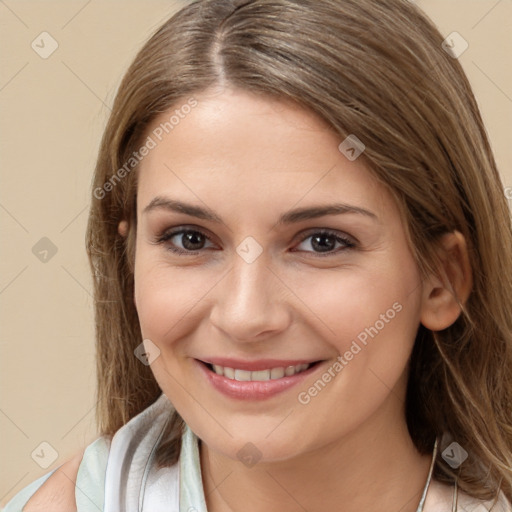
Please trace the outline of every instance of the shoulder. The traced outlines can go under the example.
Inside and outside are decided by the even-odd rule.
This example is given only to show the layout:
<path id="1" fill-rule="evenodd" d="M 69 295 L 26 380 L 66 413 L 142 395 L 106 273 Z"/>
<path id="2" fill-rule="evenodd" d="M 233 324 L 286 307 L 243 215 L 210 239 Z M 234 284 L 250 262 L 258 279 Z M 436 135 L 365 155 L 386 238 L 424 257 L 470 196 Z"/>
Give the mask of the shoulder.
<path id="1" fill-rule="evenodd" d="M 493 500 L 487 501 L 482 501 L 474 498 L 463 492 L 459 488 L 456 498 L 457 506 L 456 510 L 460 512 L 512 512 L 512 506 L 501 491 L 498 501 L 494 504 Z M 424 508 L 424 512 L 445 512 L 453 509 L 454 493 L 454 487 L 445 484 L 433 479 L 430 486 Z"/>
<path id="2" fill-rule="evenodd" d="M 485 501 L 479 500 L 463 493 L 459 497 L 458 503 L 461 511 L 466 512 L 512 512 L 512 504 L 508 501 L 503 492 L 500 492 L 496 500 L 493 499 Z"/>
<path id="3" fill-rule="evenodd" d="M 103 510 L 104 482 L 111 441 L 108 436 L 100 436 L 83 450 L 78 451 L 75 455 L 60 466 L 44 475 L 23 488 L 1 508 L 0 512 L 15 512 L 60 511 L 73 512 L 89 509 L 92 499 L 99 510 Z M 76 492 L 77 488 L 81 492 Z"/>
<path id="4" fill-rule="evenodd" d="M 76 512 L 75 487 L 78 471 L 83 458 L 84 450 L 82 450 L 73 457 L 58 468 L 31 497 L 23 509 L 23 512 L 41 512 L 51 510 L 54 512 Z"/>

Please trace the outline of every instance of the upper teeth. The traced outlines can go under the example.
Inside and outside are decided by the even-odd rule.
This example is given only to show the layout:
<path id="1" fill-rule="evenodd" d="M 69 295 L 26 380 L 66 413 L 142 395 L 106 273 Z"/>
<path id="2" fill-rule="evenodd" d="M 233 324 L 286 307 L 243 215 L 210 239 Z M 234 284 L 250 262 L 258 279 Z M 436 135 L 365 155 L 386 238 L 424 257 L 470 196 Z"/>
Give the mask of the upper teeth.
<path id="1" fill-rule="evenodd" d="M 229 379 L 240 381 L 262 381 L 278 379 L 286 376 L 290 376 L 303 371 L 310 367 L 311 364 L 306 363 L 295 366 L 281 367 L 255 371 L 250 371 L 219 366 L 220 365 L 212 365 L 216 374 L 224 376 Z"/>

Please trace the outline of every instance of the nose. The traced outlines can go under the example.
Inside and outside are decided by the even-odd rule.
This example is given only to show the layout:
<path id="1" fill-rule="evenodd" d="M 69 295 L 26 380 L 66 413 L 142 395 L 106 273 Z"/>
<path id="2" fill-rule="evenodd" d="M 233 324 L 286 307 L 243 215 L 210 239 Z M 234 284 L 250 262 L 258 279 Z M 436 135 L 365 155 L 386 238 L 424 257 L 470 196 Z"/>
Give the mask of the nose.
<path id="1" fill-rule="evenodd" d="M 238 342 L 256 342 L 275 336 L 286 329 L 289 325 L 291 320 L 291 313 L 289 299 L 291 293 L 283 282 L 269 266 L 264 254 L 249 264 L 236 254 L 232 268 L 216 287 L 215 302 L 212 308 L 210 318 L 213 325 L 227 337 Z"/>

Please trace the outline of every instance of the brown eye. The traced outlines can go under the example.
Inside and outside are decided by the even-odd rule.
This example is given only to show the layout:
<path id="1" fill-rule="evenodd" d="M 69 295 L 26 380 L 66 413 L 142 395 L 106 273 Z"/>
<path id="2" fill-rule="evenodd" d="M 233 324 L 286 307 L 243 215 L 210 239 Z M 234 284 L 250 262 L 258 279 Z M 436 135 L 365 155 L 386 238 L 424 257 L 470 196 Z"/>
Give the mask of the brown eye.
<path id="1" fill-rule="evenodd" d="M 180 254 L 185 254 L 189 253 L 194 254 L 198 251 L 204 249 L 207 242 L 211 242 L 210 238 L 204 233 L 198 230 L 186 229 L 181 229 L 165 233 L 157 239 L 157 243 L 165 244 L 170 251 Z"/>
<path id="2" fill-rule="evenodd" d="M 181 236 L 180 240 L 183 247 L 188 250 L 192 251 L 202 249 L 205 243 L 206 239 L 201 233 L 197 232 L 189 231 L 191 232 L 183 232 L 177 236 Z"/>
<path id="3" fill-rule="evenodd" d="M 306 236 L 298 246 L 300 251 L 308 252 L 312 252 L 318 255 L 324 255 L 336 254 L 341 251 L 355 247 L 355 243 L 349 239 L 336 232 L 328 231 L 316 231 L 318 232 L 313 232 Z M 308 246 L 313 249 L 312 251 L 307 248 Z M 300 246 L 304 247 L 300 250 Z"/>

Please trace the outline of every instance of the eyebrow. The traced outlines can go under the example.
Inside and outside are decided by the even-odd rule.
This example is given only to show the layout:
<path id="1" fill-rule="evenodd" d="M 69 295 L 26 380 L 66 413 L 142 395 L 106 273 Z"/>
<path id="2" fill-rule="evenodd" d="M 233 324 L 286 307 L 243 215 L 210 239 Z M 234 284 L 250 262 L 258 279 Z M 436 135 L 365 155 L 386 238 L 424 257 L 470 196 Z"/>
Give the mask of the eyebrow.
<path id="1" fill-rule="evenodd" d="M 296 223 L 302 221 L 330 215 L 349 214 L 360 214 L 373 219 L 378 220 L 377 214 L 357 206 L 340 203 L 323 205 L 299 208 L 291 210 L 282 214 L 275 225 L 280 225 Z M 161 196 L 157 196 L 145 207 L 142 213 L 146 214 L 152 211 L 161 209 L 181 213 L 217 223 L 224 223 L 222 219 L 210 209 L 186 203 Z"/>

